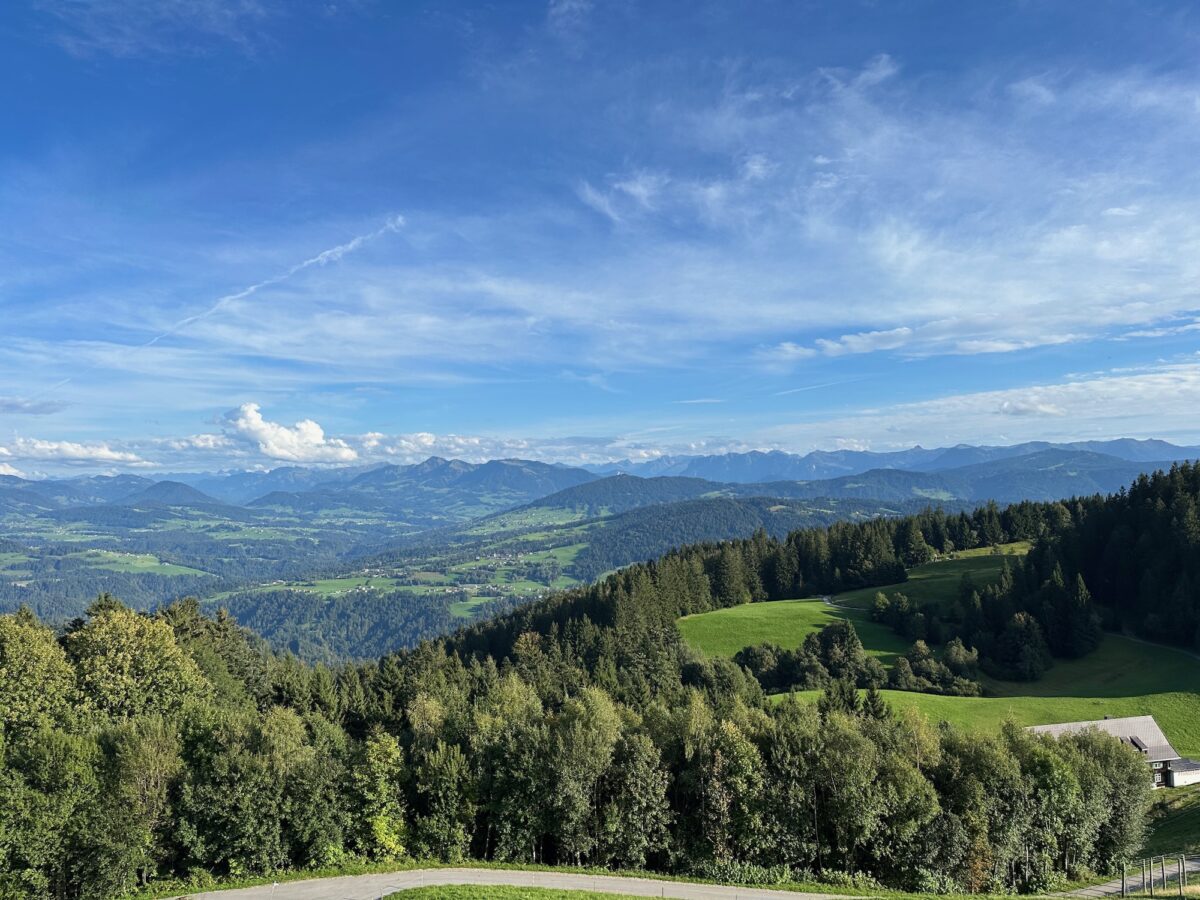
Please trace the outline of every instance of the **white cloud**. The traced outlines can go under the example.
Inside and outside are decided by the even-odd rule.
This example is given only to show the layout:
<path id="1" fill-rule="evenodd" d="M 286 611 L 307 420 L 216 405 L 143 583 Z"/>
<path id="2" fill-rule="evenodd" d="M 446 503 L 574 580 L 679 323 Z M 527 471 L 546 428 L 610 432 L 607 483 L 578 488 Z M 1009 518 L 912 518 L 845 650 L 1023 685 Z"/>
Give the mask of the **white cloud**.
<path id="1" fill-rule="evenodd" d="M 0 414 L 37 415 L 46 415 L 60 411 L 66 407 L 64 403 L 49 400 L 29 399 L 12 396 L 0 396 Z"/>
<path id="2" fill-rule="evenodd" d="M 191 450 L 213 451 L 226 449 L 234 446 L 234 442 L 226 435 L 216 434 L 198 434 L 182 438 L 169 440 L 166 444 L 173 449 L 182 451 Z"/>
<path id="3" fill-rule="evenodd" d="M 619 223 L 621 219 L 609 197 L 596 189 L 588 181 L 583 181 L 577 187 L 577 194 L 581 201 L 595 211 L 606 217 L 615 223 Z"/>
<path id="4" fill-rule="evenodd" d="M 100 463 L 139 467 L 153 465 L 135 453 L 114 448 L 105 442 L 94 442 L 84 443 L 69 441 L 57 441 L 23 438 L 18 438 L 4 446 L 0 446 L 0 455 L 17 459 L 44 460 L 75 464 L 91 464 Z"/>
<path id="5" fill-rule="evenodd" d="M 24 473 L 7 463 L 0 463 L 0 475 L 15 477 L 24 477 Z"/>
<path id="6" fill-rule="evenodd" d="M 843 335 L 837 340 L 818 339 L 815 344 L 827 356 L 868 353 L 880 350 L 896 349 L 908 343 L 914 332 L 911 328 L 902 326 L 894 329 Z"/>
<path id="7" fill-rule="evenodd" d="M 822 355 L 830 357 L 897 349 L 909 344 L 914 334 L 913 328 L 903 326 L 886 330 L 845 334 L 836 339 L 817 338 L 814 348 L 787 341 L 759 351 L 759 358 L 770 364 L 785 364 Z"/>
<path id="8" fill-rule="evenodd" d="M 759 433 L 758 439 L 791 447 L 825 445 L 831 435 L 842 435 L 880 449 L 919 444 L 931 446 L 965 443 L 1012 443 L 1029 440 L 1071 441 L 1088 438 L 1155 437 L 1187 443 L 1196 441 L 1200 436 L 1192 411 L 1200 407 L 1200 363 L 1165 364 L 1139 371 L 1103 373 L 1060 383 L 1047 383 L 1018 388 L 962 394 L 860 410 L 844 416 L 774 426 Z"/>
<path id="9" fill-rule="evenodd" d="M 255 443 L 262 454 L 272 459 L 306 463 L 349 463 L 358 459 L 358 454 L 346 441 L 335 438 L 327 438 L 321 426 L 311 419 L 301 420 L 291 427 L 268 421 L 263 418 L 258 403 L 245 403 L 226 416 L 227 426 L 233 434 Z"/>
<path id="10" fill-rule="evenodd" d="M 1004 415 L 1019 416 L 1060 416 L 1065 415 L 1065 411 L 1060 407 L 1051 403 L 1016 398 L 1002 400 L 997 407 L 997 411 Z"/>

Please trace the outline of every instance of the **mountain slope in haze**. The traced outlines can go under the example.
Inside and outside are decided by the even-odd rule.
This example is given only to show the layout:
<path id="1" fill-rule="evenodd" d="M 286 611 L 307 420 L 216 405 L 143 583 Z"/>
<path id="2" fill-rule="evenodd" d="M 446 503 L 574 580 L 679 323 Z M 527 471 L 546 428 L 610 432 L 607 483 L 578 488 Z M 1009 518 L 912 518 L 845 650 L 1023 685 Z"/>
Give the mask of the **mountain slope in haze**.
<path id="1" fill-rule="evenodd" d="M 801 500 L 834 498 L 893 503 L 922 500 L 928 503 L 1039 500 L 1050 500 L 1117 491 L 1142 473 L 1171 466 L 1171 461 L 1137 462 L 1092 452 L 1049 448 L 1022 455 L 1001 457 L 938 471 L 926 471 L 880 468 L 834 478 L 751 483 L 723 482 L 680 476 L 639 477 L 626 474 L 613 475 L 536 500 L 527 508 L 572 511 L 582 516 L 609 515 L 662 503 L 699 498 L 707 495 L 733 497 L 770 497 Z M 974 458 L 976 448 L 952 448 L 952 459 Z"/>
<path id="2" fill-rule="evenodd" d="M 225 506 L 219 500 L 183 483 L 175 481 L 159 481 L 118 502 L 123 506 L 205 507 L 212 506 Z"/>
<path id="3" fill-rule="evenodd" d="M 226 503 L 242 505 L 273 492 L 303 492 L 343 484 L 381 465 L 381 464 L 333 468 L 308 468 L 297 466 L 286 466 L 263 472 L 251 471 L 220 474 L 200 473 L 172 474 L 168 478 L 184 483 Z"/>
<path id="4" fill-rule="evenodd" d="M 354 510 L 400 519 L 415 527 L 433 527 L 461 522 L 525 504 L 563 489 L 598 479 L 596 475 L 580 469 L 523 460 L 498 460 L 477 464 L 434 458 L 411 466 L 384 465 L 358 475 L 346 483 L 305 492 L 274 492 L 249 503 L 250 508 L 280 510 L 294 513 L 317 514 L 334 510 Z"/>
<path id="5" fill-rule="evenodd" d="M 1159 463 L 1200 458 L 1200 447 L 1182 447 L 1158 440 L 1119 439 L 1115 440 L 1062 443 L 1032 442 L 1007 446 L 958 445 L 953 447 L 926 449 L 919 446 L 895 452 L 856 451 L 852 450 L 817 451 L 801 455 L 781 451 L 734 453 L 704 456 L 677 456 L 636 463 L 627 461 L 595 467 L 594 471 L 604 474 L 624 473 L 645 476 L 668 475 L 685 476 L 730 483 L 751 483 L 820 480 L 860 474 L 878 469 L 898 469 L 923 472 L 936 472 L 1005 459 L 1023 457 L 1051 450 L 1061 450 L 1097 453 L 1132 462 Z"/>

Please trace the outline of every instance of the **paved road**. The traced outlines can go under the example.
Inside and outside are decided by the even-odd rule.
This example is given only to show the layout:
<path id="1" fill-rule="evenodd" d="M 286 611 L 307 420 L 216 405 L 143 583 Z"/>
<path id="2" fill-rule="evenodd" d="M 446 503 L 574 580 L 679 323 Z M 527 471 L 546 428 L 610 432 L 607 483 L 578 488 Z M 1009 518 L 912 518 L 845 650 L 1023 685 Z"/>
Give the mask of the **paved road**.
<path id="1" fill-rule="evenodd" d="M 558 872 L 536 872 L 493 869 L 447 868 L 296 881 L 256 887 L 187 895 L 195 900 L 374 900 L 406 888 L 439 885 L 504 885 L 615 893 L 641 897 L 677 898 L 681 900 L 847 900 L 835 895 L 686 883 L 617 876 L 596 876 Z"/>
<path id="2" fill-rule="evenodd" d="M 1121 878 L 1109 882 L 1058 895 L 1062 897 L 1102 898 L 1121 895 Z M 1193 856 L 1187 858 L 1186 867 L 1190 884 L 1194 881 L 1200 880 L 1200 857 Z M 1131 868 L 1128 873 L 1128 889 L 1130 893 L 1142 891 L 1141 868 Z M 1154 876 L 1156 880 L 1156 894 L 1160 894 L 1164 897 L 1178 896 L 1178 887 L 1169 884 L 1165 892 L 1157 886 L 1161 871 L 1157 863 L 1154 868 Z M 1178 867 L 1177 858 L 1166 858 L 1166 871 L 1168 882 L 1178 877 Z"/>

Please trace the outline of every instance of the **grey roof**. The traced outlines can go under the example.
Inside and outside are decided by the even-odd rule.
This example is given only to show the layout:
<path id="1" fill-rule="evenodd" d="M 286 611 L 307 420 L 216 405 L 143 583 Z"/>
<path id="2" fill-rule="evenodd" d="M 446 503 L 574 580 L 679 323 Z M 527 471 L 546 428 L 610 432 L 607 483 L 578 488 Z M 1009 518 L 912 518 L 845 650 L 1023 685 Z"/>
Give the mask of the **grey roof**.
<path id="1" fill-rule="evenodd" d="M 1114 736 L 1143 753 L 1149 762 L 1162 762 L 1180 759 L 1152 715 L 1033 726 L 1028 728 L 1030 732 L 1058 737 L 1094 728 Z"/>
<path id="2" fill-rule="evenodd" d="M 1185 772 L 1200 771 L 1200 761 L 1184 758 L 1180 760 L 1170 768 L 1174 772 Z"/>

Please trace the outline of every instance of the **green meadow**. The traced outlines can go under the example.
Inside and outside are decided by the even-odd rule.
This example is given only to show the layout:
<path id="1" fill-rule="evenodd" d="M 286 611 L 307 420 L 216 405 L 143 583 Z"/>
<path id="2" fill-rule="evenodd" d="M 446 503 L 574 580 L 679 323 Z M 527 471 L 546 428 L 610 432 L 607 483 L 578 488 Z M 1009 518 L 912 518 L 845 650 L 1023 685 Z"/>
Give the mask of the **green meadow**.
<path id="1" fill-rule="evenodd" d="M 817 631 L 835 620 L 850 619 L 869 653 L 878 657 L 886 665 L 908 650 L 909 644 L 885 626 L 871 622 L 863 610 L 837 608 L 823 601 L 810 599 L 755 603 L 685 617 L 677 621 L 679 630 L 687 642 L 707 655 L 731 657 L 745 647 L 768 643 L 790 648 L 798 646 L 809 633 Z"/>
<path id="2" fill-rule="evenodd" d="M 999 578 L 1006 557 L 1025 555 L 1029 549 L 1028 541 L 1002 545 L 995 549 L 985 548 L 957 553 L 954 558 L 932 562 L 910 570 L 907 582 L 890 586 L 866 588 L 837 595 L 835 601 L 837 605 L 869 609 L 877 592 L 891 593 L 898 591 L 924 603 L 945 603 L 955 598 L 964 575 L 969 575 L 977 585 L 984 585 Z"/>
<path id="3" fill-rule="evenodd" d="M 685 617 L 678 621 L 680 632 L 688 643 L 708 655 L 731 657 L 745 647 L 769 642 L 789 649 L 798 646 L 807 634 L 818 630 L 836 619 L 848 619 L 853 622 L 868 652 L 888 665 L 909 648 L 909 643 L 886 627 L 870 621 L 867 613 L 877 592 L 902 592 L 920 603 L 942 603 L 955 598 L 964 575 L 969 575 L 978 586 L 998 579 L 1007 556 L 1021 555 L 1028 551 L 1028 543 L 1002 545 L 999 553 L 986 549 L 957 554 L 955 558 L 933 562 L 910 570 L 908 581 L 890 586 L 866 588 L 837 595 L 828 603 L 820 599 L 789 600 L 749 604 Z"/>
<path id="4" fill-rule="evenodd" d="M 917 708 L 935 721 L 945 721 L 973 731 L 992 731 L 1009 718 L 1021 726 L 1139 715 L 1154 715 L 1179 753 L 1192 757 L 1200 756 L 1200 661 L 1180 650 L 1144 644 L 1125 637 L 1107 634 L 1099 650 L 1082 660 L 1059 661 L 1040 682 L 1012 683 L 983 679 L 986 697 L 953 697 L 884 690 L 885 697 L 895 708 Z M 817 692 L 799 692 L 797 698 L 815 700 Z"/>
<path id="5" fill-rule="evenodd" d="M 986 697 L 954 697 L 891 691 L 883 692 L 893 706 L 919 709 L 933 719 L 950 722 L 970 730 L 993 730 L 1008 718 L 1022 725 L 1096 719 L 1109 716 L 1154 715 L 1176 747 L 1185 756 L 1200 757 L 1200 658 L 1182 651 L 1109 634 L 1096 652 L 1080 660 L 1058 661 L 1040 682 L 1014 683 L 982 678 Z M 732 656 L 741 648 L 767 642 L 794 648 L 809 633 L 840 617 L 852 620 L 868 652 L 887 664 L 908 649 L 908 643 L 889 629 L 869 621 L 866 611 L 878 591 L 902 591 L 917 602 L 944 602 L 954 597 L 965 572 L 979 585 L 997 578 L 1004 563 L 1003 556 L 984 549 L 912 569 L 906 583 L 845 593 L 833 598 L 833 606 L 820 600 L 792 600 L 752 604 L 686 617 L 677 623 L 687 643 L 710 656 Z M 1023 543 L 1003 546 L 1003 554 L 1022 554 L 1029 548 Z M 815 692 L 800 692 L 797 697 L 814 700 Z"/>
<path id="6" fill-rule="evenodd" d="M 70 554 L 71 557 L 81 559 L 91 568 L 127 573 L 144 573 L 169 576 L 194 575 L 204 575 L 209 574 L 199 569 L 164 562 L 152 554 L 141 554 L 102 550 L 88 550 Z"/>

